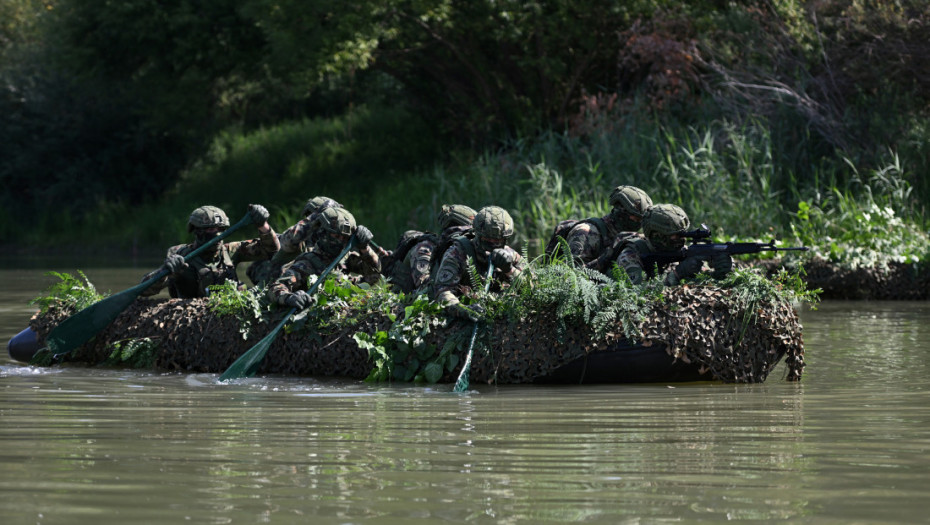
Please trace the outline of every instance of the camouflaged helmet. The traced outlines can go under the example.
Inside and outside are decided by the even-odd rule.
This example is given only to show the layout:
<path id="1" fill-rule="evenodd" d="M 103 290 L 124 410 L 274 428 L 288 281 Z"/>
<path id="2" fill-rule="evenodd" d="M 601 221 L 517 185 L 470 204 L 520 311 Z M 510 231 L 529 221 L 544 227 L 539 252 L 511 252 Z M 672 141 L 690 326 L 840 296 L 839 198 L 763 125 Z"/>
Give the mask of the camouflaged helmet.
<path id="1" fill-rule="evenodd" d="M 342 208 L 331 207 L 320 212 L 316 219 L 316 223 L 320 229 L 324 231 L 349 235 L 353 234 L 356 228 L 356 222 L 353 215 L 349 211 Z"/>
<path id="2" fill-rule="evenodd" d="M 230 226 L 229 219 L 223 210 L 214 206 L 203 206 L 194 210 L 191 214 L 188 223 L 188 231 L 192 232 L 196 229 L 204 228 L 219 227 L 224 229 Z"/>
<path id="3" fill-rule="evenodd" d="M 690 227 L 690 222 L 686 214 L 680 207 L 670 204 L 658 204 L 647 209 L 642 222 L 643 234 L 649 239 L 657 235 L 666 237 L 678 233 L 686 231 Z"/>
<path id="4" fill-rule="evenodd" d="M 450 205 L 443 205 L 437 217 L 437 221 L 441 230 L 454 226 L 464 226 L 471 225 L 476 215 L 476 211 L 465 205 L 456 204 Z"/>
<path id="5" fill-rule="evenodd" d="M 514 224 L 513 220 L 507 211 L 502 208 L 495 206 L 487 206 L 478 211 L 473 220 L 473 227 L 477 236 L 479 237 L 508 240 L 514 233 Z"/>
<path id="6" fill-rule="evenodd" d="M 637 187 L 622 185 L 614 189 L 611 194 L 609 200 L 609 204 L 614 208 L 620 208 L 625 212 L 638 217 L 642 218 L 646 211 L 653 203 L 650 197 L 642 190 Z"/>
<path id="7" fill-rule="evenodd" d="M 309 199 L 305 205 L 301 213 L 304 218 L 315 212 L 319 212 L 328 208 L 342 208 L 342 205 L 333 199 L 323 196 L 316 196 L 316 197 Z"/>

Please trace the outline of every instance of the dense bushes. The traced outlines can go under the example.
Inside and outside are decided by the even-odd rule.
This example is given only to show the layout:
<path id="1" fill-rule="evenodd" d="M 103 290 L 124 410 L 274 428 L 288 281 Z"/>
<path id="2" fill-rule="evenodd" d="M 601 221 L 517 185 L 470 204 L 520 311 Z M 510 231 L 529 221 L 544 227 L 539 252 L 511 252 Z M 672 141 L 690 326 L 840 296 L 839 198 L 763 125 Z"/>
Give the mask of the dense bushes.
<path id="1" fill-rule="evenodd" d="M 437 205 L 448 200 L 509 205 L 518 214 L 528 236 L 540 236 L 557 214 L 579 216 L 601 211 L 603 189 L 621 182 L 635 183 L 729 230 L 782 227 L 798 205 L 888 163 L 889 150 L 900 158 L 904 180 L 913 190 L 906 203 L 908 220 L 926 220 L 920 203 L 930 201 L 930 182 L 916 174 L 930 162 L 928 134 L 930 8 L 916 0 L 890 2 L 828 1 L 739 2 L 652 0 L 582 4 L 568 0 L 448 2 L 441 0 L 366 0 L 354 2 L 231 0 L 148 2 L 10 0 L 1 6 L 0 57 L 0 112 L 0 181 L 7 190 L 0 201 L 0 236 L 21 241 L 52 237 L 67 217 L 81 225 L 65 233 L 97 237 L 110 222 L 148 242 L 163 242 L 184 229 L 164 226 L 164 215 L 184 216 L 192 205 L 208 201 L 235 209 L 259 199 L 286 212 L 307 196 L 327 192 L 362 211 L 364 221 L 391 235 L 408 226 L 427 227 Z M 779 208 L 747 206 L 748 202 L 775 203 Z M 752 211 L 744 221 L 735 210 Z"/>

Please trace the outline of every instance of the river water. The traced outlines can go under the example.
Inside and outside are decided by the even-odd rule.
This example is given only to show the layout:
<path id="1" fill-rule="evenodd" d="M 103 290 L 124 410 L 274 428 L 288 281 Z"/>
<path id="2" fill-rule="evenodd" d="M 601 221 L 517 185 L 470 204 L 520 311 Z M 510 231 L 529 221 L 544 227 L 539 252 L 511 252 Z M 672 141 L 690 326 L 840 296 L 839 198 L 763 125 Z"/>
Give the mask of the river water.
<path id="1" fill-rule="evenodd" d="M 808 367 L 801 383 L 785 383 L 783 364 L 762 385 L 682 384 L 580 386 L 475 386 L 470 394 L 454 395 L 450 386 L 380 385 L 323 378 L 257 378 L 222 385 L 211 375 L 75 367 L 31 368 L 0 356 L 0 524 L 250 523 L 397 524 L 415 523 L 704 523 L 790 520 L 803 523 L 930 523 L 930 375 L 925 355 L 930 351 L 930 304 L 895 302 L 827 302 L 802 313 Z M 53 281 L 39 264 L 20 269 L 0 269 L 0 335 L 4 342 L 24 327 L 34 308 L 27 303 Z M 118 291 L 136 283 L 147 268 L 90 268 L 84 271 L 100 290 Z"/>

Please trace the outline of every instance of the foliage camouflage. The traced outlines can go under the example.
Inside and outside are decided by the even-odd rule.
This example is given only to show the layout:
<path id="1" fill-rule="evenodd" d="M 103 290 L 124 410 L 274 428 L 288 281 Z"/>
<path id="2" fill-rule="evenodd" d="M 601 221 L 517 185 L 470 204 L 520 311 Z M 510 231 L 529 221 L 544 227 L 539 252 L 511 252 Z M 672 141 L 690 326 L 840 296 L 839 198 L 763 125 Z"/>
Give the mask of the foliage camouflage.
<path id="1" fill-rule="evenodd" d="M 640 310 L 598 317 L 579 303 L 574 307 L 566 298 L 578 293 L 571 288 L 534 304 L 517 299 L 518 307 L 508 303 L 534 287 L 515 285 L 519 290 L 487 304 L 489 323 L 481 323 L 470 378 L 477 383 L 526 383 L 541 379 L 559 367 L 594 352 L 605 352 L 636 339 L 645 346 L 660 345 L 679 362 L 690 363 L 710 380 L 733 382 L 762 382 L 783 357 L 788 365 L 787 379 L 800 380 L 804 365 L 800 323 L 793 307 L 769 288 L 750 293 L 751 300 L 739 298 L 749 287 L 728 289 L 697 285 L 663 290 L 661 301 L 651 301 Z M 420 298 L 412 301 L 388 292 L 386 286 L 360 287 L 329 278 L 319 292 L 319 304 L 294 318 L 290 329 L 271 345 L 259 373 L 274 374 L 452 382 L 457 376 L 473 323 L 450 320 L 439 314 L 440 306 Z M 209 299 L 147 299 L 137 301 L 93 340 L 65 356 L 65 360 L 95 364 L 113 359 L 115 342 L 148 340 L 146 348 L 159 350 L 152 364 L 157 369 L 221 373 L 255 342 L 242 339 L 239 317 L 209 308 Z M 54 307 L 29 322 L 41 339 L 72 310 Z M 282 310 L 274 310 L 251 327 L 255 338 L 277 322 Z M 585 316 L 580 322 L 570 322 L 579 315 Z"/>

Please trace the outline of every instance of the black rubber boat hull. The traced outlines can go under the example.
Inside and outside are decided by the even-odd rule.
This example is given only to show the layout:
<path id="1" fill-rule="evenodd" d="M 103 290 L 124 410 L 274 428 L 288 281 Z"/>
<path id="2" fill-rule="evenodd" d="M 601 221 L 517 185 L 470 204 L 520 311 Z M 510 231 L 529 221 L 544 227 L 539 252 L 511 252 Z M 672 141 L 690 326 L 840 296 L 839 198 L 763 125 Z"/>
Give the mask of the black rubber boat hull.
<path id="1" fill-rule="evenodd" d="M 31 327 L 27 327 L 8 341 L 8 350 L 10 357 L 17 361 L 25 363 L 29 363 L 32 358 L 40 348 L 36 332 Z"/>
<path id="2" fill-rule="evenodd" d="M 643 346 L 637 345 L 592 353 L 563 365 L 545 376 L 537 378 L 533 382 L 539 384 L 606 384 L 629 383 L 682 382 L 707 381 L 714 379 L 709 375 L 699 373 L 700 367 L 692 363 L 686 363 L 668 354 L 663 345 Z"/>

